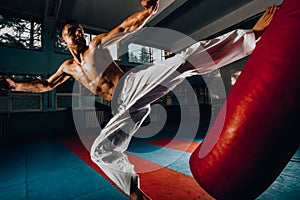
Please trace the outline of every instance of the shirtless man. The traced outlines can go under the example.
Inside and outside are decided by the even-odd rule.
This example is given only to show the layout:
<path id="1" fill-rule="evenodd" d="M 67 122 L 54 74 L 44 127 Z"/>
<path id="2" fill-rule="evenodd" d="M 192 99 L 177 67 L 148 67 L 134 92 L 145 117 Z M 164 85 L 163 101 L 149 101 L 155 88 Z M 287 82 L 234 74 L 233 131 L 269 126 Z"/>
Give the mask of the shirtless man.
<path id="1" fill-rule="evenodd" d="M 158 9 L 158 0 L 142 0 L 141 3 L 145 9 L 134 14 L 125 20 L 118 26 L 109 32 L 97 35 L 87 47 L 83 28 L 80 24 L 74 23 L 65 25 L 62 31 L 62 41 L 68 48 L 72 54 L 73 58 L 65 61 L 59 68 L 55 74 L 54 74 L 46 80 L 42 81 L 37 81 L 33 83 L 16 83 L 9 79 L 6 79 L 10 86 L 9 89 L 12 91 L 35 92 L 46 92 L 52 90 L 64 82 L 72 76 L 74 78 L 79 81 L 88 89 L 93 93 L 108 101 L 112 100 L 112 95 L 120 77 L 124 73 L 113 60 L 109 52 L 105 47 L 110 44 L 115 43 L 142 27 L 147 21 Z M 98 48 L 100 46 L 103 48 Z"/>
<path id="2" fill-rule="evenodd" d="M 153 14 L 157 12 L 159 0 L 142 0 L 141 3 L 145 9 L 134 14 L 125 20 L 118 26 L 109 32 L 97 35 L 87 47 L 82 25 L 76 23 L 66 24 L 62 30 L 62 40 L 67 46 L 72 54 L 73 58 L 62 63 L 57 72 L 45 80 L 37 81 L 30 83 L 25 83 L 15 82 L 9 78 L 0 77 L 0 88 L 13 91 L 34 92 L 46 92 L 52 90 L 64 82 L 71 77 L 77 79 L 88 89 L 94 94 L 106 100 L 111 101 L 114 106 L 113 113 L 114 116 L 104 128 L 96 139 L 91 150 L 91 158 L 111 179 L 120 188 L 133 199 L 151 199 L 139 189 L 139 180 L 124 152 L 127 148 L 132 136 L 150 112 L 150 103 L 159 98 L 165 94 L 182 81 L 182 76 L 176 79 L 173 75 L 178 68 L 181 68 L 180 72 L 185 72 L 191 70 L 192 75 L 204 73 L 226 65 L 250 54 L 255 46 L 255 38 L 259 37 L 269 24 L 278 9 L 277 7 L 269 7 L 253 29 L 244 31 L 239 29 L 217 39 L 219 47 L 209 41 L 200 41 L 185 51 L 157 65 L 150 66 L 146 69 L 127 75 L 122 76 L 124 73 L 114 61 L 106 47 L 111 44 L 118 42 L 125 37 L 142 27 Z M 184 64 L 189 57 L 197 57 L 196 51 L 201 47 L 201 52 L 205 51 L 210 52 L 212 46 L 224 49 L 218 53 L 215 52 L 211 53 L 213 59 L 218 60 L 214 66 L 202 66 L 200 62 L 196 70 L 187 65 L 186 69 Z M 143 86 L 139 87 L 140 80 L 144 78 L 148 80 L 147 87 Z M 170 82 L 170 88 L 162 91 L 158 84 L 164 84 L 168 85 Z M 227 35 L 235 37 L 229 40 L 223 38 L 231 38 Z M 233 46 L 243 49 L 230 48 Z M 228 49 L 222 48 L 228 45 Z M 170 75 L 173 79 L 167 79 Z M 234 56 L 230 55 L 234 51 Z M 132 85 L 137 86 L 132 89 Z M 232 58 L 229 62 L 228 57 Z M 241 46 L 237 45 L 241 42 Z M 227 55 L 223 55 L 225 51 Z"/>

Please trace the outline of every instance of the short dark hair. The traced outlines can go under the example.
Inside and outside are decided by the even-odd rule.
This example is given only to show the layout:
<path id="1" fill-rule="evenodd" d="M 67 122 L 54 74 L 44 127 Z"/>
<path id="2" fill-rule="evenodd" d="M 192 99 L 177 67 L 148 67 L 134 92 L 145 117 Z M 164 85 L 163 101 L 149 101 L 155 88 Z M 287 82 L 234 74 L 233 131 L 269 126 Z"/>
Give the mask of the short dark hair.
<path id="1" fill-rule="evenodd" d="M 63 30 L 65 26 L 65 25 L 70 24 L 81 24 L 79 22 L 73 19 L 68 19 L 61 21 L 61 23 L 57 26 L 60 27 L 60 32 L 61 34 Z"/>

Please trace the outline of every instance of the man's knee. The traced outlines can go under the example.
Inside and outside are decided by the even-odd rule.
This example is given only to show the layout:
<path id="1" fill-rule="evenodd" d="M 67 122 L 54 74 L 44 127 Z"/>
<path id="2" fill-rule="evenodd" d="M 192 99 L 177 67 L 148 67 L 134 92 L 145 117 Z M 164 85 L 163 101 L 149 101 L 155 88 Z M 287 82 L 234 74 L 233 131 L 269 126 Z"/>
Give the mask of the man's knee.
<path id="1" fill-rule="evenodd" d="M 104 148 L 105 150 L 104 145 L 104 141 L 107 139 L 101 140 L 97 139 L 95 140 L 90 152 L 90 156 L 92 161 L 96 163 L 97 163 L 101 162 L 106 153 L 105 154 Z"/>
<path id="2" fill-rule="evenodd" d="M 145 126 L 145 124 L 149 124 L 150 122 L 151 121 L 149 116 L 150 112 L 150 107 L 145 107 L 141 109 L 139 109 L 131 108 L 129 111 L 131 118 L 132 119 L 134 123 L 138 123 L 142 122 Z"/>

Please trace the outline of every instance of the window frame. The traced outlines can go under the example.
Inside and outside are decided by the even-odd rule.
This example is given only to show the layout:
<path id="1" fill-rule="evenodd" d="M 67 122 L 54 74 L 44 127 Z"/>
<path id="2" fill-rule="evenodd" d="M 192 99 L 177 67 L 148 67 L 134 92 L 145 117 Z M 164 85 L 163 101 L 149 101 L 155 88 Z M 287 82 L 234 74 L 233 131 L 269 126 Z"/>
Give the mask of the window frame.
<path id="1" fill-rule="evenodd" d="M 154 47 L 143 45 L 136 43 L 131 43 L 127 45 L 128 51 L 128 62 L 130 63 L 146 65 L 150 65 L 155 63 L 156 62 L 162 61 L 166 59 L 166 50 L 160 49 Z M 150 62 L 146 62 L 132 61 L 131 58 L 130 54 L 132 51 L 130 49 L 130 45 L 134 45 L 139 46 L 137 50 L 141 50 L 139 51 L 142 55 L 142 49 L 150 49 L 148 53 L 146 54 L 150 55 Z M 154 49 L 160 51 L 160 60 L 155 60 L 154 53 L 153 54 Z M 151 59 L 151 55 L 152 53 L 152 57 Z"/>
<path id="2" fill-rule="evenodd" d="M 37 17 L 26 15 L 18 14 L 11 12 L 0 10 L 0 17 L 1 15 L 2 19 L 6 19 L 5 18 L 10 20 L 13 18 L 20 20 L 24 20 L 31 23 L 36 23 L 40 24 L 40 31 L 39 35 L 40 39 L 40 47 L 38 47 L 34 48 L 34 44 L 27 46 L 29 47 L 21 47 L 14 45 L 8 45 L 5 43 L 0 42 L 0 47 L 3 47 L 12 48 L 25 50 L 38 51 L 40 52 L 44 50 L 44 24 L 42 19 Z M 32 26 L 31 29 L 32 31 Z M 34 39 L 33 42 L 34 43 Z"/>

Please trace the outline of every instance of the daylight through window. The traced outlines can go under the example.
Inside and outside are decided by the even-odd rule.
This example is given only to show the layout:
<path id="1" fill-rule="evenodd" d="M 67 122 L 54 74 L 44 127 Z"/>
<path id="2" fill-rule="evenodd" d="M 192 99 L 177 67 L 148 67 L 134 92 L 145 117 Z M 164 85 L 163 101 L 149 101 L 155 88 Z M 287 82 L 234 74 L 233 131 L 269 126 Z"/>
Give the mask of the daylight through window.
<path id="1" fill-rule="evenodd" d="M 0 36 L 1 46 L 7 46 L 28 49 L 32 49 L 37 50 L 42 49 L 42 23 L 40 22 L 35 21 L 31 21 L 19 18 L 13 17 L 4 16 L 0 14 Z"/>
<path id="2" fill-rule="evenodd" d="M 128 50 L 129 62 L 131 62 L 145 64 L 150 64 L 154 63 L 158 61 L 161 61 L 165 59 L 165 51 L 156 48 L 144 46 L 136 44 L 131 44 L 128 46 Z"/>

